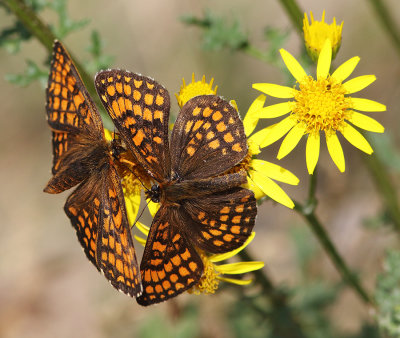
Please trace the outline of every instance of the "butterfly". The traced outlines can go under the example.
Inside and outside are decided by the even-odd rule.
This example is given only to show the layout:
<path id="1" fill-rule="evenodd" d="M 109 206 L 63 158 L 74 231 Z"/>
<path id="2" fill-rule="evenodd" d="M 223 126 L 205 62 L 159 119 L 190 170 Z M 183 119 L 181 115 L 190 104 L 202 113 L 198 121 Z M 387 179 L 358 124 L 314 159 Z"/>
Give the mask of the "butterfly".
<path id="1" fill-rule="evenodd" d="M 60 193 L 80 184 L 67 199 L 64 209 L 76 231 L 78 239 L 87 257 L 104 275 L 116 289 L 135 297 L 142 293 L 141 279 L 126 210 L 120 176 L 118 172 L 118 162 L 113 154 L 122 147 L 116 142 L 108 143 L 105 138 L 103 124 L 99 113 L 83 83 L 69 54 L 60 42 L 55 40 L 46 96 L 46 109 L 48 123 L 52 132 L 53 159 L 52 176 L 44 189 L 46 193 L 55 194 Z"/>
<path id="2" fill-rule="evenodd" d="M 135 161 L 145 169 L 155 182 L 145 195 L 153 201 L 160 203 L 160 207 L 153 220 L 145 247 L 140 267 L 144 292 L 136 301 L 143 306 L 161 302 L 178 295 L 198 283 L 204 268 L 198 249 L 213 253 L 228 252 L 241 246 L 250 234 L 254 225 L 257 209 L 253 192 L 239 186 L 246 182 L 245 170 L 227 173 L 247 155 L 248 149 L 243 125 L 236 110 L 226 101 L 216 95 L 205 95 L 194 97 L 183 106 L 174 125 L 170 143 L 168 137 L 170 99 L 168 91 L 153 79 L 123 70 L 106 70 L 98 73 L 95 78 L 95 87 L 103 103 L 125 143 L 127 148 L 135 156 Z"/>

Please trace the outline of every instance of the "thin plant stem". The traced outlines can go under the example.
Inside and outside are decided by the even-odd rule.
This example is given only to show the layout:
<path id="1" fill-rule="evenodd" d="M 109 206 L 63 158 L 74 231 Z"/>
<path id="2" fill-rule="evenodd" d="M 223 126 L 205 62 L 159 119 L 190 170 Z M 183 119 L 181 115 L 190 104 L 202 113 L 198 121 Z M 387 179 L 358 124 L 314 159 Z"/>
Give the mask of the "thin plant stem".
<path id="1" fill-rule="evenodd" d="M 21 0 L 0 0 L 21 22 L 26 27 L 29 32 L 39 40 L 49 53 L 52 53 L 53 45 L 54 42 L 57 38 L 50 29 L 37 15 L 34 11 Z M 89 75 L 81 64 L 71 55 L 71 57 L 74 61 L 74 63 L 77 68 L 84 83 L 92 98 L 98 107 L 102 107 L 102 105 L 95 90 L 93 77 Z"/>
<path id="2" fill-rule="evenodd" d="M 277 289 L 264 270 L 257 270 L 253 272 L 255 278 L 255 282 L 262 287 L 264 296 L 267 296 L 274 309 L 273 313 L 278 314 L 277 318 L 271 318 L 271 322 L 273 334 L 274 337 L 303 338 L 305 336 L 297 318 L 288 304 L 287 295 L 284 291 Z M 238 254 L 242 261 L 253 261 L 255 260 L 246 248 L 241 251 Z"/>
<path id="3" fill-rule="evenodd" d="M 363 301 L 372 305 L 374 304 L 372 299 L 362 286 L 357 278 L 347 265 L 341 256 L 314 212 L 316 204 L 315 203 L 315 196 L 309 196 L 308 203 L 304 206 L 295 200 L 295 205 L 294 210 L 304 217 L 327 254 L 344 280 L 353 288 Z M 312 178 L 310 182 L 315 182 Z"/>
<path id="4" fill-rule="evenodd" d="M 400 31 L 398 27 L 396 27 L 396 22 L 383 0 L 369 0 L 370 3 L 379 19 L 381 24 L 387 33 L 390 37 L 392 41 L 394 46 L 400 55 Z"/>
<path id="5" fill-rule="evenodd" d="M 295 0 L 280 0 L 280 2 L 285 9 L 292 22 L 293 25 L 299 34 L 302 35 L 303 19 L 303 12 L 298 5 Z"/>

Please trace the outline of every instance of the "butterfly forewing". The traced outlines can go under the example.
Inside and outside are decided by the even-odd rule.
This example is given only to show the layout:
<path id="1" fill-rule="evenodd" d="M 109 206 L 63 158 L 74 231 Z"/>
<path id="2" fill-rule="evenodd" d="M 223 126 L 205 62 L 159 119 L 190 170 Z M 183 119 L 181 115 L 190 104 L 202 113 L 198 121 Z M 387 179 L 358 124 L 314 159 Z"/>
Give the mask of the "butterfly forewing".
<path id="1" fill-rule="evenodd" d="M 96 75 L 95 84 L 99 95 L 103 103 L 126 144 L 136 157 L 138 162 L 147 170 L 152 177 L 159 181 L 163 181 L 168 176 L 170 171 L 169 156 L 168 133 L 168 125 L 170 102 L 168 91 L 163 87 L 152 79 L 130 72 L 119 70 L 108 70 L 100 72 Z"/>
<path id="2" fill-rule="evenodd" d="M 152 225 L 150 231 L 141 263 L 141 271 L 143 287 L 143 295 L 137 299 L 138 303 L 142 305 L 148 305 L 161 302 L 178 295 L 198 283 L 203 270 L 203 264 L 200 257 L 189 240 L 185 237 L 184 233 L 178 231 L 186 226 L 182 221 L 178 210 L 172 207 L 170 208 L 161 206 L 155 217 Z"/>
<path id="3" fill-rule="evenodd" d="M 120 182 L 114 167 L 103 166 L 102 170 L 93 175 L 79 186 L 68 198 L 64 208 L 66 213 L 77 232 L 77 236 L 89 260 L 95 265 L 97 269 L 101 270 L 114 287 L 132 296 L 141 294 L 141 288 L 140 277 L 128 221 Z"/>
<path id="4" fill-rule="evenodd" d="M 174 125 L 171 140 L 171 165 L 173 170 L 179 177 L 187 179 L 201 178 L 205 178 L 220 174 L 231 168 L 236 164 L 242 160 L 247 153 L 247 143 L 243 125 L 236 110 L 228 102 L 217 96 L 211 95 L 204 95 L 191 98 L 182 108 Z"/>

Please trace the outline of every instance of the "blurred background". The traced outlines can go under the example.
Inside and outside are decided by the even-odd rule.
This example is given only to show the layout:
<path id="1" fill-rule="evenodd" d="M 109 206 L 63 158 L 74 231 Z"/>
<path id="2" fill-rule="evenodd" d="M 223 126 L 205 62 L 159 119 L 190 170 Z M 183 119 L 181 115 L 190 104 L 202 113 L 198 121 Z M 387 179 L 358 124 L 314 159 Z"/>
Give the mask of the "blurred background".
<path id="1" fill-rule="evenodd" d="M 106 337 L 194 337 L 268 337 L 268 318 L 250 318 L 240 311 L 237 292 L 231 287 L 224 288 L 214 295 L 183 295 L 172 301 L 145 308 L 138 305 L 135 300 L 115 291 L 87 260 L 62 209 L 69 192 L 58 195 L 49 195 L 41 192 L 49 179 L 52 159 L 50 133 L 45 117 L 45 89 L 37 80 L 25 88 L 6 82 L 5 75 L 23 73 L 28 58 L 48 71 L 43 62 L 47 57 L 47 51 L 34 39 L 23 44 L 18 54 L 9 54 L 4 48 L 0 50 L 0 188 L 0 337 L 30 337 L 34 338 L 67 337 L 101 338 Z M 97 30 L 104 42 L 103 53 L 114 57 L 111 66 L 129 70 L 153 77 L 168 89 L 172 97 L 172 114 L 179 110 L 173 96 L 179 89 L 184 77 L 188 83 L 194 71 L 197 80 L 204 74 L 208 82 L 213 76 L 219 94 L 228 99 L 235 99 L 243 117 L 251 102 L 260 94 L 251 88 L 251 83 L 264 82 L 285 84 L 286 78 L 277 67 L 264 63 L 245 54 L 224 49 L 216 51 L 204 50 L 201 29 L 185 25 L 180 18 L 185 15 L 203 16 L 206 9 L 230 22 L 238 21 L 253 45 L 262 50 L 269 48 L 264 38 L 265 26 L 288 32 L 288 38 L 282 47 L 297 56 L 303 45 L 279 1 L 242 1 L 238 0 L 212 1 L 84 1 L 70 0 L 67 4 L 68 16 L 74 20 L 90 19 L 89 24 L 69 35 L 63 41 L 69 51 L 81 61 L 91 61 L 87 50 L 92 30 Z M 266 262 L 265 269 L 275 286 L 288 291 L 290 303 L 312 337 L 330 337 L 321 327 L 329 327 L 335 337 L 375 337 L 375 313 L 347 287 L 301 217 L 286 207 L 267 201 L 259 209 L 255 230 L 257 235 L 248 249 L 256 259 Z M 340 252 L 372 295 L 375 289 L 377 274 L 381 273 L 386 250 L 399 248 L 399 236 L 388 226 L 381 225 L 382 201 L 363 161 L 363 154 L 348 143 L 343 142 L 346 164 L 346 172 L 341 175 L 331 160 L 323 142 L 318 175 L 318 206 L 317 213 Z M 342 45 L 334 64 L 336 67 L 353 56 L 360 56 L 361 60 L 353 75 L 375 74 L 378 80 L 358 95 L 387 104 L 387 112 L 370 114 L 386 127 L 385 135 L 379 143 L 389 142 L 394 149 L 400 145 L 400 68 L 399 55 L 375 15 L 369 1 L 358 0 L 312 1 L 297 1 L 304 12 L 312 11 L 318 21 L 324 8 L 328 24 L 335 15 L 337 22 L 344 21 Z M 290 170 L 300 178 L 299 186 L 280 185 L 292 197 L 303 202 L 307 196 L 308 178 L 305 162 L 305 141 L 281 162 L 275 159 L 280 141 L 264 150 L 260 157 Z M 12 25 L 16 18 L 1 7 L 0 12 L 0 30 Z M 400 30 L 400 3 L 392 0 L 387 2 Z M 388 168 L 399 184 L 400 165 L 393 156 Z M 44 21 L 56 25 L 57 19 L 53 11 L 45 10 L 39 14 Z M 151 218 L 146 214 L 142 222 L 150 226 Z"/>

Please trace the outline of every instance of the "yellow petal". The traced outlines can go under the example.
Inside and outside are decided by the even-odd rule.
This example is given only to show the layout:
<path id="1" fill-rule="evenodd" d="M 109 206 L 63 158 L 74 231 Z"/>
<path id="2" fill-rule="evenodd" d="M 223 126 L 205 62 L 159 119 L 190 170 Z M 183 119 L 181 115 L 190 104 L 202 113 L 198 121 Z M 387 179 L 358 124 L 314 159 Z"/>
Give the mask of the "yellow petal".
<path id="1" fill-rule="evenodd" d="M 109 142 L 111 142 L 113 139 L 112 132 L 105 128 L 104 129 L 104 133 L 105 139 Z"/>
<path id="2" fill-rule="evenodd" d="M 234 284 L 243 286 L 251 284 L 252 280 L 251 279 L 247 280 L 243 280 L 239 279 L 229 278 L 221 277 L 217 276 L 217 280 L 218 279 L 222 281 L 227 282 Z"/>
<path id="3" fill-rule="evenodd" d="M 267 136 L 271 130 L 275 125 L 270 125 L 272 126 L 269 126 L 260 130 L 252 135 L 248 140 L 249 143 L 252 143 L 259 146 L 264 140 Z"/>
<path id="4" fill-rule="evenodd" d="M 272 105 L 262 108 L 259 112 L 259 117 L 262 118 L 274 118 L 279 117 L 286 114 L 290 112 L 293 103 L 289 101 Z"/>
<path id="5" fill-rule="evenodd" d="M 339 83 L 343 82 L 345 79 L 349 77 L 354 70 L 360 60 L 360 58 L 358 57 L 354 57 L 345 62 L 336 69 L 330 77 L 334 79 Z"/>
<path id="6" fill-rule="evenodd" d="M 264 267 L 264 262 L 256 261 L 251 261 L 249 262 L 240 262 L 227 264 L 219 265 L 215 265 L 215 269 L 219 272 L 223 274 L 240 274 L 258 270 Z"/>
<path id="7" fill-rule="evenodd" d="M 370 117 L 363 114 L 357 112 L 353 112 L 350 117 L 349 121 L 356 126 L 365 130 L 379 133 L 383 133 L 384 131 L 384 127 L 378 122 L 374 119 Z"/>
<path id="8" fill-rule="evenodd" d="M 255 199 L 258 200 L 263 197 L 265 196 L 265 194 L 254 182 L 249 175 L 248 177 L 247 175 L 247 183 L 243 185 L 243 187 L 253 191 Z M 249 173 L 250 175 L 250 172 L 253 170 L 250 170 Z"/>
<path id="9" fill-rule="evenodd" d="M 138 194 L 133 194 L 125 195 L 124 197 L 125 203 L 128 219 L 129 224 L 132 226 L 134 223 L 136 219 L 139 209 L 141 197 L 139 192 Z"/>
<path id="10" fill-rule="evenodd" d="M 345 94 L 351 94 L 360 91 L 368 86 L 376 80 L 376 76 L 374 75 L 363 75 L 365 76 L 360 76 L 352 79 L 342 84 L 342 87 L 348 92 Z"/>
<path id="11" fill-rule="evenodd" d="M 160 204 L 158 203 L 156 203 L 148 199 L 147 201 L 148 203 L 147 205 L 150 213 L 153 218 L 154 218 L 154 217 L 158 210 L 160 206 Z"/>
<path id="12" fill-rule="evenodd" d="M 271 126 L 270 127 L 269 131 L 266 135 L 265 139 L 261 142 L 260 147 L 263 148 L 275 142 L 285 135 L 296 123 L 296 120 L 291 116 L 289 116 L 279 122 Z"/>
<path id="13" fill-rule="evenodd" d="M 253 159 L 250 164 L 252 168 L 256 171 L 260 172 L 266 176 L 272 179 L 285 183 L 293 185 L 297 185 L 299 183 L 299 179 L 293 174 L 289 171 L 278 165 L 262 160 L 257 159 Z"/>
<path id="14" fill-rule="evenodd" d="M 245 131 L 245 135 L 248 136 L 253 132 L 257 124 L 260 117 L 260 112 L 262 109 L 264 105 L 266 99 L 266 95 L 259 95 L 253 102 L 250 106 L 243 120 L 243 123 Z"/>
<path id="15" fill-rule="evenodd" d="M 244 243 L 243 245 L 236 249 L 226 253 L 220 254 L 215 254 L 208 257 L 209 261 L 210 261 L 213 263 L 219 262 L 230 258 L 234 256 L 241 251 L 248 245 L 251 243 L 255 236 L 255 232 L 253 231 Z"/>
<path id="16" fill-rule="evenodd" d="M 309 134 L 307 141 L 306 148 L 306 162 L 308 171 L 310 175 L 314 172 L 316 165 L 318 161 L 320 149 L 320 136 L 319 132 L 315 134 Z"/>
<path id="17" fill-rule="evenodd" d="M 341 131 L 343 135 L 352 145 L 368 154 L 372 154 L 373 150 L 369 143 L 368 142 L 360 132 L 359 132 L 354 128 L 348 124 L 344 122 L 344 127 Z"/>
<path id="18" fill-rule="evenodd" d="M 268 95 L 279 98 L 293 98 L 295 94 L 296 90 L 292 88 L 284 86 L 274 84 L 266 83 L 256 83 L 252 85 L 252 89 L 253 88 L 262 92 Z"/>
<path id="19" fill-rule="evenodd" d="M 268 196 L 272 199 L 281 204 L 289 208 L 293 208 L 294 204 L 290 197 L 285 193 L 281 187 L 269 178 L 263 174 L 259 172 L 255 171 L 250 171 L 249 174 L 254 183 Z"/>
<path id="20" fill-rule="evenodd" d="M 307 75 L 303 68 L 302 67 L 299 63 L 290 53 L 283 49 L 280 49 L 280 53 L 285 64 L 288 69 L 293 76 L 298 82 L 302 82 Z"/>
<path id="21" fill-rule="evenodd" d="M 327 147 L 330 155 L 333 161 L 341 172 L 345 172 L 345 161 L 343 151 L 341 145 L 337 136 L 336 133 L 328 134 L 326 132 L 326 137 Z"/>
<path id="22" fill-rule="evenodd" d="M 374 112 L 386 111 L 386 106 L 378 102 L 372 100 L 361 98 L 357 98 L 351 97 L 351 101 L 353 105 L 352 107 L 353 109 L 361 111 Z"/>
<path id="23" fill-rule="evenodd" d="M 143 238 L 136 235 L 134 235 L 134 238 L 143 246 L 145 246 L 146 242 L 146 239 Z"/>
<path id="24" fill-rule="evenodd" d="M 332 48 L 330 39 L 326 39 L 326 40 L 322 49 L 319 56 L 317 66 L 317 79 L 324 79 L 328 76 L 331 64 L 332 52 Z"/>
<path id="25" fill-rule="evenodd" d="M 306 128 L 300 124 L 297 124 L 292 128 L 284 139 L 279 150 L 277 157 L 279 159 L 281 159 L 287 155 L 294 149 L 301 139 L 305 133 Z"/>
<path id="26" fill-rule="evenodd" d="M 148 236 L 149 231 L 149 227 L 148 227 L 142 223 L 138 221 L 137 223 L 136 221 L 136 226 L 138 230 L 142 232 L 144 235 Z"/>

